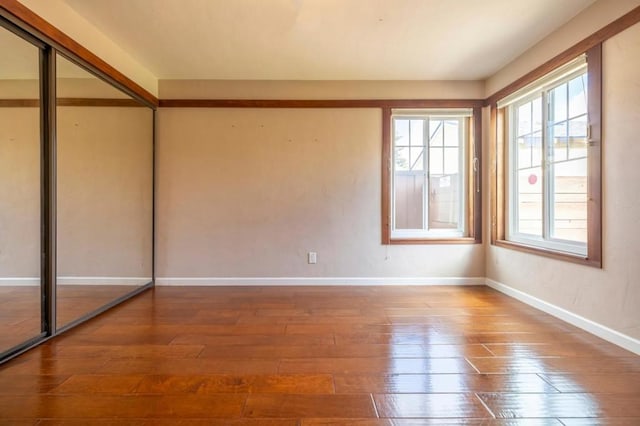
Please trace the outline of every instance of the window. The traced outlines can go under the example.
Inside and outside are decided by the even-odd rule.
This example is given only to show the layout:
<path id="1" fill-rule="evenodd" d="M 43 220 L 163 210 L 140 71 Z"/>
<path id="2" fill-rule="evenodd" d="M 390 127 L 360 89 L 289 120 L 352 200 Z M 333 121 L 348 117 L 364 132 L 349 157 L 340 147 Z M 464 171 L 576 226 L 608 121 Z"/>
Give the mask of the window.
<path id="1" fill-rule="evenodd" d="M 541 253 L 564 255 L 600 265 L 600 150 L 599 146 L 600 110 L 600 53 L 599 49 L 557 67 L 545 75 L 498 101 L 496 122 L 498 136 L 497 147 L 498 175 L 503 177 L 497 184 L 504 211 L 499 215 L 494 215 L 494 220 L 501 216 L 497 240 L 524 247 Z"/>
<path id="2" fill-rule="evenodd" d="M 388 215 L 388 239 L 384 241 L 385 232 L 383 219 L 383 243 L 416 243 L 441 242 L 445 240 L 470 240 L 474 243 L 473 230 L 477 226 L 474 222 L 474 215 L 468 213 L 475 203 L 479 205 L 479 199 L 474 196 L 478 181 L 478 146 L 472 143 L 475 123 L 473 108 L 420 109 L 401 109 L 390 109 L 389 119 L 388 173 L 387 185 L 382 191 L 388 191 L 389 201 L 387 211 L 382 213 Z"/>

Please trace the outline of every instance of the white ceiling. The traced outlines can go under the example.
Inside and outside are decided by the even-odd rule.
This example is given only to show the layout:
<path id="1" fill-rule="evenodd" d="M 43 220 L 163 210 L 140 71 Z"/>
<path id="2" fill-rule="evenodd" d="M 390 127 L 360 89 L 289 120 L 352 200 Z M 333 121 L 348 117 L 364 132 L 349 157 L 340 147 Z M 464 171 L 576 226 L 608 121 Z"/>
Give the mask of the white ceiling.
<path id="1" fill-rule="evenodd" d="M 161 79 L 337 80 L 475 80 L 487 78 L 591 4 L 592 0 L 64 0 L 74 9 Z"/>

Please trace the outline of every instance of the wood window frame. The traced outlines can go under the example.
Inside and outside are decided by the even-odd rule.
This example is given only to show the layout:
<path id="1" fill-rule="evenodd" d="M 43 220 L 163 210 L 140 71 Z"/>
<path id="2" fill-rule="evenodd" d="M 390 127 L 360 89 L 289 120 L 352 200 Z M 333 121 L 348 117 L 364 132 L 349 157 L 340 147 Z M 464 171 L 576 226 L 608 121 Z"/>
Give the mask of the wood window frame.
<path id="1" fill-rule="evenodd" d="M 528 75 L 528 78 L 521 78 L 507 90 L 503 90 L 489 98 L 491 111 L 490 126 L 492 134 L 490 144 L 491 160 L 491 180 L 490 184 L 491 214 L 491 244 L 498 246 L 565 261 L 602 268 L 602 191 L 601 187 L 602 175 L 601 165 L 602 143 L 602 44 L 598 43 L 585 50 L 574 50 L 572 56 L 565 57 L 563 62 L 553 60 Z M 506 108 L 498 108 L 497 101 L 536 81 L 540 78 L 585 53 L 587 57 L 588 87 L 588 124 L 590 128 L 588 145 L 587 208 L 587 256 L 568 253 L 508 240 L 506 234 L 507 218 L 507 172 L 509 159 L 507 158 L 508 130 L 506 124 Z"/>
<path id="2" fill-rule="evenodd" d="M 470 123 L 468 143 L 465 166 L 467 170 L 465 190 L 466 203 L 465 214 L 467 222 L 467 232 L 465 236 L 446 238 L 393 238 L 391 234 L 392 218 L 391 184 L 392 138 L 392 110 L 394 106 L 389 105 L 382 107 L 381 201 L 381 244 L 386 245 L 457 244 L 478 244 L 482 242 L 482 104 L 474 100 L 440 100 L 430 104 L 428 100 L 413 104 L 409 103 L 404 104 L 399 108 L 416 109 L 436 108 L 443 109 L 467 108 L 472 109 L 472 115 Z"/>
<path id="3" fill-rule="evenodd" d="M 541 65 L 497 91 L 486 99 L 485 106 L 491 107 L 490 120 L 490 188 L 491 212 L 491 244 L 524 252 L 595 267 L 602 268 L 602 222 L 601 157 L 602 115 L 601 111 L 595 111 L 597 118 L 591 118 L 591 138 L 599 142 L 591 147 L 592 159 L 588 164 L 593 173 L 589 173 L 588 182 L 590 188 L 588 214 L 593 221 L 599 224 L 599 232 L 593 224 L 590 232 L 595 235 L 589 238 L 586 257 L 577 256 L 513 243 L 505 240 L 505 201 L 504 186 L 498 184 L 505 180 L 505 169 L 500 165 L 504 163 L 504 134 L 498 131 L 500 123 L 504 123 L 504 115 L 496 109 L 497 101 L 520 89 L 580 55 L 591 52 L 589 60 L 593 65 L 597 60 L 599 73 L 598 78 L 589 78 L 588 90 L 591 96 L 598 94 L 601 107 L 602 85 L 602 43 L 632 26 L 640 22 L 640 5 L 622 16 L 560 53 Z M 594 111 L 590 109 L 589 114 L 593 117 Z"/>

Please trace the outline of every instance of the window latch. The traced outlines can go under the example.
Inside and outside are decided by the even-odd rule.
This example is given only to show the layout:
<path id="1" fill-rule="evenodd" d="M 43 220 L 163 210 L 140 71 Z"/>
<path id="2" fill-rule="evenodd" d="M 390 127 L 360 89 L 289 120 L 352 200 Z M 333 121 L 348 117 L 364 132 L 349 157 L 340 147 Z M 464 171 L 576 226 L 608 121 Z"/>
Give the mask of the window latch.
<path id="1" fill-rule="evenodd" d="M 590 146 L 594 146 L 595 145 L 597 141 L 592 138 L 592 127 L 593 126 L 589 125 L 587 127 L 587 142 Z"/>
<path id="2" fill-rule="evenodd" d="M 592 127 L 593 126 L 589 125 L 587 127 L 587 141 L 590 142 L 592 141 L 591 134 L 592 136 Z"/>

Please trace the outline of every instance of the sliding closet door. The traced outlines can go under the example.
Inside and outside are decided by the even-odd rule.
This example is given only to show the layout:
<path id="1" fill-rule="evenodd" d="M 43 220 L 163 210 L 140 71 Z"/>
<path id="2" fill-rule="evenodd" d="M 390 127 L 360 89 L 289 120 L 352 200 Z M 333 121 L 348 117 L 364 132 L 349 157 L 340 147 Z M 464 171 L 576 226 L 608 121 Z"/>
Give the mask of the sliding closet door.
<path id="1" fill-rule="evenodd" d="M 154 99 L 133 83 L 78 48 L 67 46 L 67 38 L 52 37 L 48 31 L 35 32 L 8 8 L 0 7 L 0 364 L 153 286 L 154 114 Z"/>
<path id="2" fill-rule="evenodd" d="M 58 56 L 56 61 L 57 123 L 57 329 L 64 328 L 92 315 L 99 309 L 114 303 L 152 281 L 153 137 L 153 111 L 62 56 Z"/>
<path id="3" fill-rule="evenodd" d="M 19 345 L 39 337 L 43 333 L 42 310 L 41 249 L 41 161 L 40 58 L 42 49 L 0 25 L 0 110 L 0 358 Z"/>

